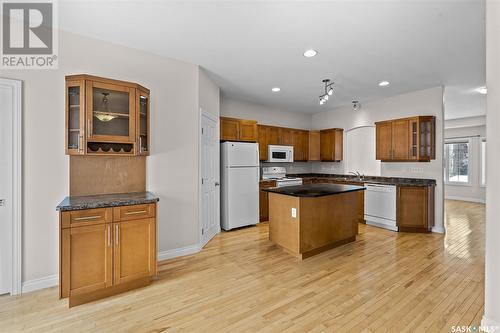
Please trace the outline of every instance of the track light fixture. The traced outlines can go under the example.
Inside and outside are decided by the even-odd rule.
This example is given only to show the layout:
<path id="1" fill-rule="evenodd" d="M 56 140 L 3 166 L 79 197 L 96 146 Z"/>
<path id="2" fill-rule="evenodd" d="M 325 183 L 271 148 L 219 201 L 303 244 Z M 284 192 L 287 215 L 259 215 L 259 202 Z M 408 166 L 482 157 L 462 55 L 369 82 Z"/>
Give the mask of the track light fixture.
<path id="1" fill-rule="evenodd" d="M 329 97 L 333 95 L 333 88 L 334 82 L 331 82 L 330 84 L 330 79 L 325 79 L 321 81 L 323 82 L 325 86 L 324 90 L 324 94 L 320 95 L 319 98 L 319 104 L 322 105 L 328 101 Z"/>

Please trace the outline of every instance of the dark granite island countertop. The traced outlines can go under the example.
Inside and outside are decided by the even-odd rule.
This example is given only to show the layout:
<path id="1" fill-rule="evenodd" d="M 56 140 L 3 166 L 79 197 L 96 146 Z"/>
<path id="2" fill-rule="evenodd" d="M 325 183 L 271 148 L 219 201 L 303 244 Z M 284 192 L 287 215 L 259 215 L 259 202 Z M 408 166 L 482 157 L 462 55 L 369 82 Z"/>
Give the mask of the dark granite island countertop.
<path id="1" fill-rule="evenodd" d="M 362 186 L 345 185 L 333 184 L 309 184 L 305 185 L 301 185 L 271 188 L 266 188 L 262 189 L 263 191 L 280 194 L 298 197 L 320 197 L 325 196 L 345 193 L 365 190 L 366 188 Z"/>
<path id="2" fill-rule="evenodd" d="M 59 211 L 69 211 L 99 208 L 110 207 L 134 205 L 152 203 L 158 202 L 160 198 L 150 192 L 137 192 L 135 193 L 105 194 L 103 195 L 75 196 L 66 197 L 56 208 Z"/>

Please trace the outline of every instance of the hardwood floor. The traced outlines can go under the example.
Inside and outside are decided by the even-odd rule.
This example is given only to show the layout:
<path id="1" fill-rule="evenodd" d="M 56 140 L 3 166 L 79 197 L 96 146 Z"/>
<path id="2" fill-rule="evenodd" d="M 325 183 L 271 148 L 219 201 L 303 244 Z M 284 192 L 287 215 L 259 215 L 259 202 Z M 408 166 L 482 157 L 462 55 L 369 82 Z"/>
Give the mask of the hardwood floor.
<path id="1" fill-rule="evenodd" d="M 161 278 L 149 287 L 69 309 L 66 300 L 59 301 L 57 288 L 46 289 L 16 297 L 0 296 L 0 332 L 32 331 L 39 332 L 59 331 L 72 332 L 269 332 L 450 332 L 452 325 L 478 325 L 483 312 L 484 276 L 484 205 L 449 200 L 446 204 L 447 235 L 397 233 L 362 225 L 357 241 L 304 260 L 300 261 L 268 242 L 268 227 L 266 223 L 217 236 L 198 254 L 163 262 L 159 268 Z"/>

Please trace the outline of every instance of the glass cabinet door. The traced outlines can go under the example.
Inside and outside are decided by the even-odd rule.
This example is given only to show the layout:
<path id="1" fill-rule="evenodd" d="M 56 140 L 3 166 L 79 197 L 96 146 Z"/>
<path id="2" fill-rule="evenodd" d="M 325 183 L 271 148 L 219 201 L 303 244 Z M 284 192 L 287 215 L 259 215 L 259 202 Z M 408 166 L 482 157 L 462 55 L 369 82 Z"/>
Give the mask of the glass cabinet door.
<path id="1" fill-rule="evenodd" d="M 84 144 L 84 132 L 85 114 L 84 101 L 85 103 L 84 94 L 84 87 L 85 89 L 84 81 L 67 81 L 66 86 L 66 153 L 70 155 L 80 155 L 85 153 Z"/>
<path id="2" fill-rule="evenodd" d="M 410 159 L 418 159 L 418 119 L 411 119 L 409 125 L 410 123 L 410 129 L 409 133 L 410 137 L 410 156 L 409 154 Z"/>
<path id="3" fill-rule="evenodd" d="M 137 128 L 138 136 L 138 155 L 149 155 L 149 146 L 150 142 L 149 132 L 150 110 L 150 103 L 149 94 L 145 92 L 138 90 L 137 97 L 138 95 L 138 124 Z"/>
<path id="4" fill-rule="evenodd" d="M 94 82 L 87 82 L 87 107 L 88 111 L 87 115 L 89 138 L 94 141 L 119 142 L 133 142 L 135 139 L 135 89 L 124 86 Z"/>

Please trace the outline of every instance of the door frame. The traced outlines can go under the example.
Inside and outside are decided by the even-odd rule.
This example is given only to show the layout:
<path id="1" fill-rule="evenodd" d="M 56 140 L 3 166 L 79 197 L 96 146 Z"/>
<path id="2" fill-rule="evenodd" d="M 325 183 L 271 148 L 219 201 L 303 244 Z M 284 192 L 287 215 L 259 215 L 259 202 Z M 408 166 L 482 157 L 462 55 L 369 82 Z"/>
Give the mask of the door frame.
<path id="1" fill-rule="evenodd" d="M 200 249 L 204 247 L 208 241 L 204 240 L 203 230 L 203 223 L 201 211 L 202 209 L 202 184 L 201 186 L 202 171 L 202 119 L 204 116 L 216 123 L 216 142 L 220 142 L 220 121 L 218 117 L 206 111 L 201 107 L 199 109 L 199 114 L 198 151 L 198 216 L 199 236 L 199 240 L 198 244 Z M 219 204 L 218 215 L 219 223 L 218 234 L 221 230 L 220 223 L 220 185 L 219 187 Z M 219 185 L 220 183 L 220 163 L 219 161 L 218 179 Z M 220 161 L 220 148 L 219 151 L 218 157 Z"/>
<path id="2" fill-rule="evenodd" d="M 0 85 L 6 87 L 12 91 L 13 106 L 12 111 L 12 175 L 12 222 L 11 229 L 12 233 L 11 266 L 11 295 L 16 295 L 22 293 L 22 90 L 23 88 L 22 81 L 4 78 L 0 78 Z"/>

